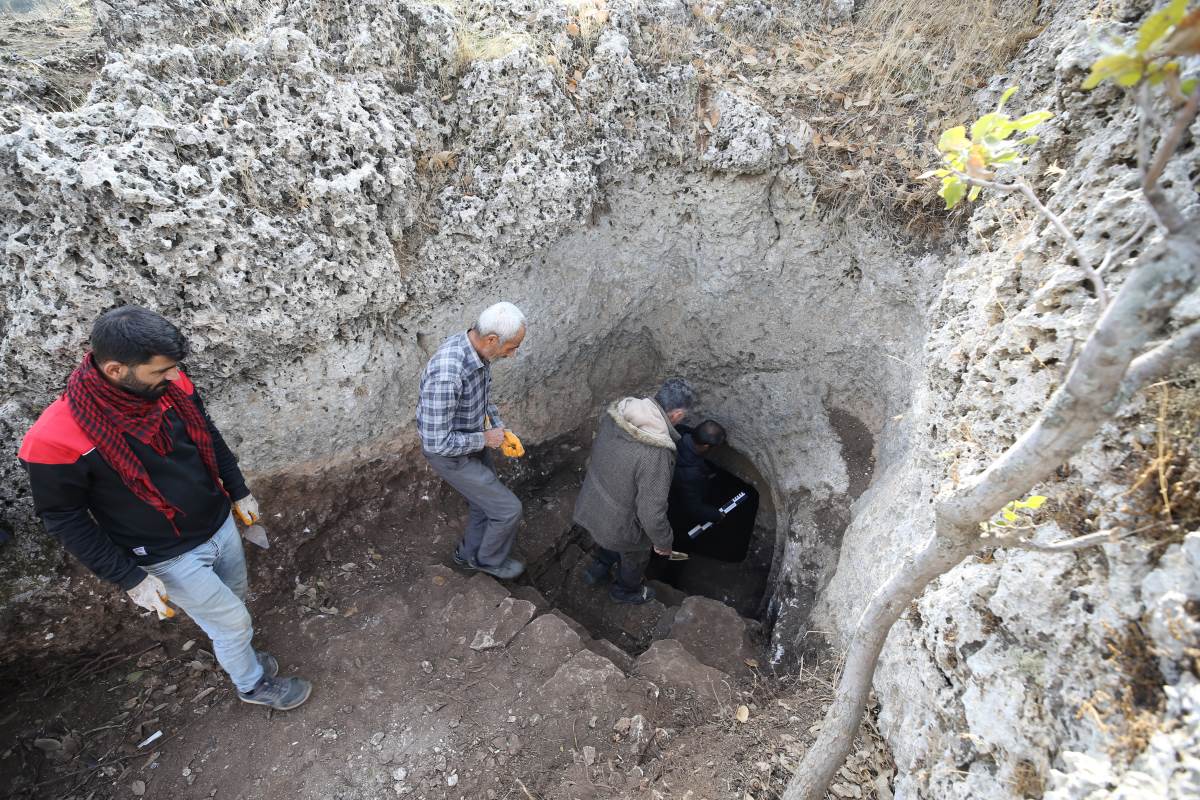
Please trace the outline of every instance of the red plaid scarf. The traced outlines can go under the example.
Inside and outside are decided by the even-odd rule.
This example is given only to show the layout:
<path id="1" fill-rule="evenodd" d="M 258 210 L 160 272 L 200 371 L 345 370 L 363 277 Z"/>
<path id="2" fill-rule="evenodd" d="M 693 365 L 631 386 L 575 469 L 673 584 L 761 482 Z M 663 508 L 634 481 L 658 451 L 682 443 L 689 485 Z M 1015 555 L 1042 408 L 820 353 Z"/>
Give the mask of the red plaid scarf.
<path id="1" fill-rule="evenodd" d="M 134 495 L 166 516 L 179 536 L 173 517 L 181 511 L 168 502 L 151 480 L 145 467 L 122 436 L 127 433 L 163 456 L 172 451 L 171 425 L 165 418 L 166 408 L 173 408 L 182 420 L 188 435 L 195 444 L 216 486 L 222 488 L 211 436 L 205 419 L 190 396 L 174 383 L 170 383 L 164 398 L 168 401 L 144 399 L 111 384 L 100 374 L 90 352 L 68 378 L 66 395 L 73 417 L 107 463 L 115 470 Z"/>

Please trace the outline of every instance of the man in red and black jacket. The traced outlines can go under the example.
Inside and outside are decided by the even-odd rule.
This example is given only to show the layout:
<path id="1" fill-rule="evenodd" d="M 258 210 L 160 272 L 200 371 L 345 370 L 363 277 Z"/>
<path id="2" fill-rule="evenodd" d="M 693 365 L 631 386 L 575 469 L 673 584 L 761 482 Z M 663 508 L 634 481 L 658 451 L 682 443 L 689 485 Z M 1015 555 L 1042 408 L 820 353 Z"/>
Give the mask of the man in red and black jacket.
<path id="1" fill-rule="evenodd" d="M 252 648 L 253 627 L 245 603 L 247 576 L 244 554 L 231 509 L 248 525 L 258 519 L 258 508 L 233 455 L 210 418 L 195 387 L 178 366 L 189 348 L 179 329 L 159 315 L 134 305 L 107 311 L 93 324 L 91 351 L 69 377 L 66 392 L 45 410 L 25 437 L 18 454 L 30 477 L 35 510 L 51 534 L 98 576 L 123 588 L 135 603 L 166 618 L 175 614 L 167 599 L 182 607 L 212 639 L 216 658 L 230 676 L 242 700 L 282 710 L 294 708 L 307 700 L 312 686 L 300 678 L 279 678 L 276 659 Z"/>

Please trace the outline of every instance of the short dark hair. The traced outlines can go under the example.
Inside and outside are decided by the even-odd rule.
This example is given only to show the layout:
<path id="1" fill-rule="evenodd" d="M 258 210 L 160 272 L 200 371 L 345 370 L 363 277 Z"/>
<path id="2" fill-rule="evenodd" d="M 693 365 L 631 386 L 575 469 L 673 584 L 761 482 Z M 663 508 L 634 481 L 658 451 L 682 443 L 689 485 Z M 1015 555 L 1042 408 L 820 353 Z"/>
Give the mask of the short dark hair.
<path id="1" fill-rule="evenodd" d="M 706 420 L 696 427 L 692 433 L 693 439 L 698 443 L 715 447 L 723 444 L 726 438 L 726 431 L 720 424 L 712 420 Z"/>
<path id="2" fill-rule="evenodd" d="M 164 356 L 178 362 L 188 355 L 189 347 L 187 341 L 179 329 L 159 314 L 138 306 L 128 305 L 113 309 L 101 315 L 94 324 L 91 335 L 91 345 L 94 359 L 98 364 L 113 361 L 132 367 L 147 363 L 156 356 Z"/>
<path id="3" fill-rule="evenodd" d="M 696 396 L 694 389 L 685 379 L 674 377 L 666 380 L 656 394 L 655 399 L 665 412 L 682 409 L 686 411 L 691 409 L 695 402 Z"/>

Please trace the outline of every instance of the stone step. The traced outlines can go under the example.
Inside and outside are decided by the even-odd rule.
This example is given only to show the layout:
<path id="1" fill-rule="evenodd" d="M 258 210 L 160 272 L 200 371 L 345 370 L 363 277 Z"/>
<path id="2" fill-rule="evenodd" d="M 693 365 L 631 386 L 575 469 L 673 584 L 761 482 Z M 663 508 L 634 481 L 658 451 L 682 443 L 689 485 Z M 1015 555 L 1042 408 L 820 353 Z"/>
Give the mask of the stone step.
<path id="1" fill-rule="evenodd" d="M 694 595 L 686 598 L 674 614 L 666 638 L 677 641 L 702 663 L 735 677 L 744 677 L 750 675 L 750 663 L 755 663 L 756 651 L 749 630 L 749 621 L 742 617 L 732 608 L 718 601 Z"/>

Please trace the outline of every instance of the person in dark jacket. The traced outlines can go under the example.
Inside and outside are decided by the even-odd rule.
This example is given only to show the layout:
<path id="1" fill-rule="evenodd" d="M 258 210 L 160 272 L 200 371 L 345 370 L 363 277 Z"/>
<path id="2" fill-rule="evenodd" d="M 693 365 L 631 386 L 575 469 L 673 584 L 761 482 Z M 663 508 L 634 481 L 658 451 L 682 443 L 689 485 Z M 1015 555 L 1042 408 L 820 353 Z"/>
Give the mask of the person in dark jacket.
<path id="1" fill-rule="evenodd" d="M 679 436 L 673 425 L 682 421 L 695 401 L 694 389 L 683 379 L 673 378 L 665 382 L 653 400 L 628 397 L 612 403 L 602 417 L 583 484 L 573 513 L 574 522 L 589 532 L 595 543 L 594 559 L 583 577 L 592 586 L 609 580 L 612 569 L 617 567 L 617 576 L 609 595 L 618 602 L 640 604 L 653 599 L 655 591 L 642 583 L 651 550 L 666 557 L 671 551 L 673 533 L 667 517 L 667 504 Z"/>
<path id="2" fill-rule="evenodd" d="M 717 523 L 725 516 L 718 507 L 709 502 L 710 490 L 715 471 L 705 458 L 711 451 L 725 442 L 726 432 L 720 424 L 710 419 L 693 428 L 681 425 L 676 427 L 680 434 L 677 456 L 669 499 L 670 516 L 681 520 L 686 528 L 705 523 Z"/>
<path id="3" fill-rule="evenodd" d="M 66 392 L 46 409 L 25 436 L 18 455 L 29 474 L 35 510 L 49 532 L 97 576 L 125 589 L 134 603 L 165 618 L 175 615 L 167 599 L 184 609 L 213 640 L 213 652 L 245 701 L 285 711 L 307 700 L 312 686 L 300 678 L 279 678 L 276 659 L 252 648 L 253 626 L 245 603 L 247 576 L 244 554 L 231 510 L 247 524 L 258 520 L 258 507 L 232 453 L 207 413 L 197 389 L 179 367 L 189 345 L 176 327 L 159 315 L 138 306 L 123 306 L 101 315 L 93 326 L 90 351 L 68 378 Z"/>

